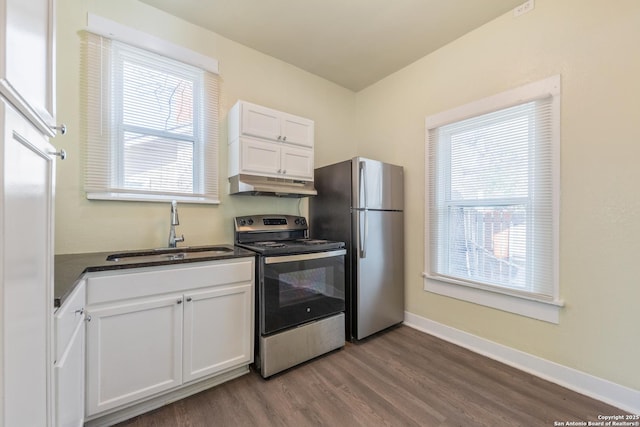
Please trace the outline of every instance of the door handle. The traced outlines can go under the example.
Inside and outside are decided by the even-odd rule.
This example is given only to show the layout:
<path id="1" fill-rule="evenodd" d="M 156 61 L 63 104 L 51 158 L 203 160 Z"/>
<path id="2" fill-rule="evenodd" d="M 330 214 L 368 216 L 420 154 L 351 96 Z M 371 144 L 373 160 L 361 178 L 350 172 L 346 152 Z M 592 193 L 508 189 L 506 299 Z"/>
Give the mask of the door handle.
<path id="1" fill-rule="evenodd" d="M 361 258 L 366 258 L 366 252 L 368 228 L 368 212 L 365 208 L 365 210 L 359 212 L 364 215 L 363 221 L 360 221 L 360 235 L 359 241 L 360 245 L 359 256 Z"/>

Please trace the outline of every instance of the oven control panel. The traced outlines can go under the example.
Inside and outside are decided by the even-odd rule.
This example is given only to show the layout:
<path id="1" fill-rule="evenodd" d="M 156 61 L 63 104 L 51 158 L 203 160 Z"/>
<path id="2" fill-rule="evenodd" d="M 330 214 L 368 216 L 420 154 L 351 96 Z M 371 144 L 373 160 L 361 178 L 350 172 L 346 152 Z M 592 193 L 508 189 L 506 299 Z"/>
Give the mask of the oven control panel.
<path id="1" fill-rule="evenodd" d="M 235 217 L 235 228 L 236 232 L 251 232 L 274 231 L 301 230 L 307 230 L 308 224 L 305 217 L 289 215 L 253 215 L 249 216 Z"/>

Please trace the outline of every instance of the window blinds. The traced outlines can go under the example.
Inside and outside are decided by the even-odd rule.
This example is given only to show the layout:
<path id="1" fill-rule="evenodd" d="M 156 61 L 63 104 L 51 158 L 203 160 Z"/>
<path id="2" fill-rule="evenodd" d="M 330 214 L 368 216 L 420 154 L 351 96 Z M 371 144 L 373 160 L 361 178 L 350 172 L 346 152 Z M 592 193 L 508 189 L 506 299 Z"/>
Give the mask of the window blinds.
<path id="1" fill-rule="evenodd" d="M 216 75 L 186 64 L 119 42 L 86 32 L 83 35 L 83 68 L 81 85 L 86 104 L 83 121 L 86 140 L 84 156 L 85 168 L 85 190 L 89 198 L 132 200 L 161 200 L 174 199 L 193 202 L 218 203 L 217 157 L 218 123 L 218 80 Z"/>
<path id="2" fill-rule="evenodd" d="M 427 163 L 429 235 L 427 277 L 465 285 L 545 300 L 556 299 L 554 236 L 554 121 L 553 96 L 547 96 L 514 106 L 452 122 L 428 129 Z"/>

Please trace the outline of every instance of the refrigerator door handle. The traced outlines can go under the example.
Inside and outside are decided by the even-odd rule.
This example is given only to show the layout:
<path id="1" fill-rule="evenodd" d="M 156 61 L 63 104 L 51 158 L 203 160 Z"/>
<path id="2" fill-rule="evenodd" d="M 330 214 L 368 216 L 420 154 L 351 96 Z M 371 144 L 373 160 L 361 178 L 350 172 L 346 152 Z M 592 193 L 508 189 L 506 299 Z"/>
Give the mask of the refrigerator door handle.
<path id="1" fill-rule="evenodd" d="M 366 243 L 368 232 L 368 210 L 366 209 L 359 212 L 364 215 L 364 221 L 359 221 L 360 231 L 359 242 L 360 246 L 359 251 L 359 258 L 366 258 L 366 251 L 367 241 Z M 361 229 L 364 227 L 364 230 Z"/>
<path id="2" fill-rule="evenodd" d="M 366 164 L 364 161 L 360 161 L 359 163 L 360 181 L 360 187 L 359 189 L 360 193 L 363 197 L 362 199 L 364 203 L 364 207 L 365 211 L 368 207 L 367 196 L 366 169 Z"/>
<path id="3" fill-rule="evenodd" d="M 359 165 L 359 170 L 360 180 L 358 189 L 361 196 L 362 196 L 361 200 L 363 203 L 363 208 L 364 220 L 359 222 L 360 231 L 359 242 L 360 246 L 359 251 L 359 258 L 366 258 L 366 242 L 368 231 L 368 216 L 367 212 L 368 210 L 367 191 L 366 168 L 366 162 L 360 160 Z M 364 227 L 364 230 L 361 229 Z"/>

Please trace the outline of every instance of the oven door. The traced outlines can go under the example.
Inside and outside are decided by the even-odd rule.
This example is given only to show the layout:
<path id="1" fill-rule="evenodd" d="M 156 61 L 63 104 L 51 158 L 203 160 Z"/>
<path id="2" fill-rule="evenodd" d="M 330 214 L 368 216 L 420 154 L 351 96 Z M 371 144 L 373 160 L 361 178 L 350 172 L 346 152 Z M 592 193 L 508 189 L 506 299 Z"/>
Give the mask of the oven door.
<path id="1" fill-rule="evenodd" d="M 341 249 L 332 251 L 291 255 L 263 257 L 260 266 L 259 307 L 260 329 L 263 335 L 269 334 L 341 312 L 345 311 L 345 281 L 344 260 L 346 251 Z"/>

